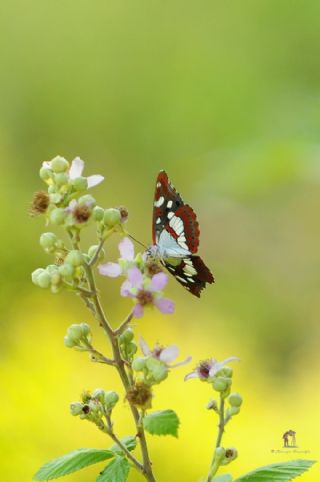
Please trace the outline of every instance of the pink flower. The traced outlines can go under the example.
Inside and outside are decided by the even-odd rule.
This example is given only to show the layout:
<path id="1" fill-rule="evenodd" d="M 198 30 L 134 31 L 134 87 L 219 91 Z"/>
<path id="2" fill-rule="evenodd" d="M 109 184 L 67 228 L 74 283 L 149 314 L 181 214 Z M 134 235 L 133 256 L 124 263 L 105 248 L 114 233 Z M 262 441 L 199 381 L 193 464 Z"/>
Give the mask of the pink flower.
<path id="1" fill-rule="evenodd" d="M 193 357 L 188 356 L 185 360 L 172 365 L 168 364 L 173 361 L 178 357 L 179 351 L 178 347 L 174 344 L 166 347 L 163 347 L 158 344 L 157 343 L 152 351 L 150 349 L 145 340 L 141 336 L 140 342 L 140 346 L 144 356 L 148 357 L 152 357 L 162 362 L 169 368 L 174 368 L 189 363 Z"/>
<path id="2" fill-rule="evenodd" d="M 129 267 L 134 265 L 134 246 L 130 239 L 125 237 L 120 241 L 119 245 L 120 259 L 118 263 L 109 262 L 104 264 L 99 265 L 98 269 L 101 275 L 111 277 L 117 277 L 121 275 L 126 273 L 126 272 Z"/>
<path id="3" fill-rule="evenodd" d="M 241 361 L 236 357 L 230 357 L 220 362 L 215 359 L 211 359 L 205 360 L 199 363 L 199 364 L 194 371 L 190 373 L 185 376 L 185 380 L 188 380 L 192 378 L 199 378 L 202 380 L 206 380 L 213 377 L 216 373 L 228 363 L 232 361 Z"/>
<path id="4" fill-rule="evenodd" d="M 134 309 L 134 316 L 138 318 L 143 316 L 145 306 L 155 305 L 163 314 L 172 314 L 174 310 L 174 304 L 171 300 L 162 297 L 162 291 L 168 281 L 167 275 L 162 272 L 153 275 L 151 279 L 142 275 L 141 271 L 136 267 L 134 267 L 129 269 L 127 273 L 128 279 L 121 285 L 121 295 L 125 297 L 129 297 L 135 300 L 136 303 Z"/>

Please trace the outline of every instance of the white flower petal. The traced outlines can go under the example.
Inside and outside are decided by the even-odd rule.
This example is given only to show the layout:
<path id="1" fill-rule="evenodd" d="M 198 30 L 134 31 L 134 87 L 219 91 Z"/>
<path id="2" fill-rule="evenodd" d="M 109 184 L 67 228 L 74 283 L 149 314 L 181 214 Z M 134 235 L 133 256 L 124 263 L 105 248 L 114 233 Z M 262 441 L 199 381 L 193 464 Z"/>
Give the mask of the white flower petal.
<path id="1" fill-rule="evenodd" d="M 84 168 L 84 161 L 79 157 L 77 157 L 72 161 L 71 166 L 69 172 L 69 178 L 72 180 L 77 178 L 81 176 Z"/>
<path id="2" fill-rule="evenodd" d="M 184 377 L 185 382 L 186 381 L 193 378 L 199 378 L 199 376 L 198 372 L 194 371 L 195 372 L 192 372 L 188 374 Z"/>
<path id="3" fill-rule="evenodd" d="M 177 346 L 175 345 L 170 345 L 162 350 L 160 354 L 160 360 L 165 363 L 170 362 L 176 359 L 179 353 L 179 350 Z"/>
<path id="4" fill-rule="evenodd" d="M 140 346 L 142 351 L 145 356 L 149 356 L 151 353 L 150 349 L 148 345 L 142 336 L 141 335 L 140 342 Z"/>
<path id="5" fill-rule="evenodd" d="M 92 175 L 87 177 L 88 187 L 89 188 L 93 187 L 103 182 L 104 178 L 102 175 Z"/>
<path id="6" fill-rule="evenodd" d="M 182 361 L 172 365 L 167 365 L 171 368 L 175 368 L 179 366 L 185 365 L 191 362 L 192 358 L 193 357 L 189 356 L 184 360 Z"/>

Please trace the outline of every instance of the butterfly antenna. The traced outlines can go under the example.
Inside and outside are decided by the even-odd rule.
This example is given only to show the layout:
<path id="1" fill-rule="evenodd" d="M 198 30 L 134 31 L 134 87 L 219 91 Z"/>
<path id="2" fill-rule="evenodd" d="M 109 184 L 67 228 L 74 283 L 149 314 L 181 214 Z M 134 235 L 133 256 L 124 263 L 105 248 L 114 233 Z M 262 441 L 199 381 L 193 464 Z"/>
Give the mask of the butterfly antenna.
<path id="1" fill-rule="evenodd" d="M 148 249 L 148 247 L 143 243 L 138 240 L 134 237 L 132 235 L 128 234 L 129 238 L 133 239 L 132 240 L 140 245 L 146 249 Z"/>

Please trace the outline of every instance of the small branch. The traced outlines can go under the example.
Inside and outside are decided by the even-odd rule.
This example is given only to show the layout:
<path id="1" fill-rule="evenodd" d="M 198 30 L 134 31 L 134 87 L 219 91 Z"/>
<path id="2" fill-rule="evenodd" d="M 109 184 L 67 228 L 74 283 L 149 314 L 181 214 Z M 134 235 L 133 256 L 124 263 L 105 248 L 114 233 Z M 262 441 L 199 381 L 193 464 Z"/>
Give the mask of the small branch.
<path id="1" fill-rule="evenodd" d="M 103 248 L 104 242 L 105 244 L 105 239 L 101 239 L 95 254 L 94 255 L 91 259 L 88 265 L 90 268 L 95 264 L 98 259 L 100 253 Z"/>
<path id="2" fill-rule="evenodd" d="M 119 447 L 126 455 L 129 460 L 133 463 L 140 472 L 144 474 L 145 473 L 144 468 L 144 467 L 132 454 L 127 448 L 115 434 L 113 431 L 113 427 L 110 416 L 106 414 L 107 425 L 108 423 L 108 428 L 107 432 L 108 434 L 111 438 Z"/>
<path id="3" fill-rule="evenodd" d="M 213 457 L 208 476 L 207 481 L 207 482 L 211 482 L 213 478 L 217 472 L 219 468 L 220 463 L 219 462 L 216 458 L 216 450 L 219 446 L 220 447 L 224 431 L 225 423 L 224 411 L 225 405 L 225 401 L 220 394 L 219 420 L 219 426 L 218 424 L 219 429 L 218 433 L 215 447 Z M 228 422 L 227 418 L 226 419 Z"/>
<path id="4" fill-rule="evenodd" d="M 122 334 L 122 333 L 125 329 L 127 326 L 131 321 L 134 316 L 134 312 L 132 311 L 116 330 L 114 330 L 114 335 L 117 337 Z"/>

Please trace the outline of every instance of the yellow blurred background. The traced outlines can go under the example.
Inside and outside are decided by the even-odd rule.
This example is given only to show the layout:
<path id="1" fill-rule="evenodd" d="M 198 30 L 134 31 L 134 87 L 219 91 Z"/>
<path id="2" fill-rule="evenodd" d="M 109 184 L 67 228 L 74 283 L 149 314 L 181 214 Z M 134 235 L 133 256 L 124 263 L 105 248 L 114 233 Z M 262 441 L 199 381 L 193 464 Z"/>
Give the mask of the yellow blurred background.
<path id="1" fill-rule="evenodd" d="M 44 219 L 29 219 L 27 212 L 32 193 L 42 186 L 37 173 L 42 162 L 60 154 L 70 159 L 79 154 L 87 163 L 86 174 L 102 173 L 107 180 L 92 193 L 104 207 L 124 204 L 130 209 L 129 231 L 147 244 L 151 239 L 151 214 L 155 176 L 161 168 L 166 169 L 179 191 L 198 213 L 201 229 L 201 254 L 216 276 L 216 285 L 208 287 L 199 301 L 171 279 L 166 294 L 176 300 L 176 314 L 166 317 L 151 313 L 136 324 L 136 332 L 149 342 L 178 343 L 183 357 L 192 353 L 195 361 L 212 356 L 222 359 L 235 354 L 242 359 L 235 367 L 234 386 L 245 398 L 242 413 L 231 422 L 225 436 L 225 444 L 238 447 L 239 458 L 224 471 L 237 475 L 264 464 L 296 458 L 320 459 L 319 313 L 319 296 L 320 68 L 319 63 L 320 3 L 316 0 L 302 2 L 289 0 L 195 1 L 116 0 L 100 1 L 4 0 L 0 7 L 0 59 L 1 265 L 1 386 L 0 443 L 1 481 L 28 482 L 41 464 L 78 447 L 104 447 L 111 444 L 93 426 L 69 415 L 69 402 L 78 399 L 83 388 L 121 388 L 111 368 L 90 363 L 85 355 L 63 348 L 63 336 L 69 324 L 86 321 L 93 325 L 96 346 L 105 351 L 106 339 L 77 299 L 66 293 L 56 296 L 31 285 L 30 272 L 51 262 L 38 245 Z M 204 408 L 213 394 L 209 386 L 196 381 L 182 382 L 188 367 L 175 369 L 166 383 L 157 388 L 154 408 L 174 408 L 182 421 L 179 439 L 150 438 L 152 458 L 159 482 L 195 482 L 207 473 L 217 426 L 213 414 Z M 105 279 L 99 281 L 108 315 L 114 326 L 127 314 L 131 304 L 118 296 L 119 282 Z M 133 433 L 128 407 L 123 403 L 115 410 L 120 434 Z M 290 429 L 297 431 L 298 454 L 286 449 L 282 454 L 282 433 Z M 70 482 L 92 481 L 103 464 L 68 476 Z M 318 465 L 300 479 L 306 482 L 319 482 L 320 470 Z M 107 253 L 113 260 L 117 252 L 115 239 Z M 133 470 L 129 482 L 141 480 Z"/>

